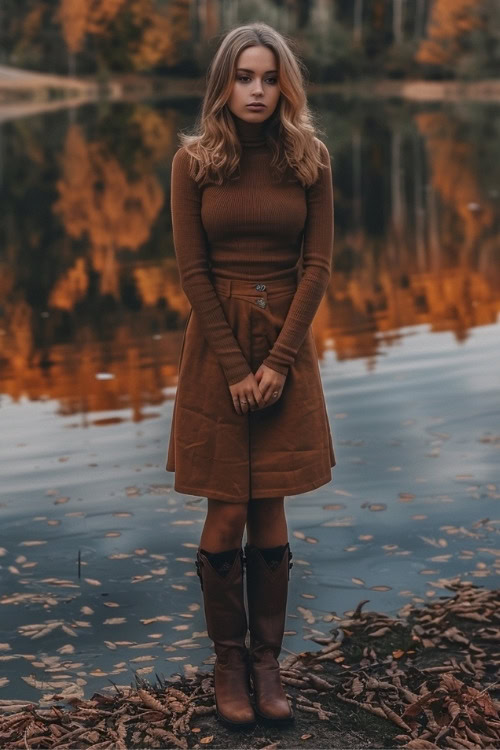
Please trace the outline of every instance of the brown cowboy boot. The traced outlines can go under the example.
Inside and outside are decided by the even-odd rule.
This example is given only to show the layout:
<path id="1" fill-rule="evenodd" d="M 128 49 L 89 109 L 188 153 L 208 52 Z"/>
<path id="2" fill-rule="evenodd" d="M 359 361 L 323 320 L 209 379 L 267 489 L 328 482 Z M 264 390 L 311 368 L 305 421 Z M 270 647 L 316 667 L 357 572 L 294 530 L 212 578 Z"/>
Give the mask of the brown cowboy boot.
<path id="1" fill-rule="evenodd" d="M 196 560 L 196 566 L 203 593 L 205 615 L 208 634 L 213 641 L 216 655 L 214 670 L 215 701 L 218 717 L 231 728 L 243 729 L 254 725 L 256 719 L 249 695 L 249 656 L 245 641 L 247 630 L 247 619 L 244 605 L 243 584 L 243 551 L 240 549 L 229 572 L 224 576 L 219 574 L 205 554 L 198 548 Z"/>
<path id="2" fill-rule="evenodd" d="M 292 721 L 294 716 L 281 682 L 278 659 L 281 649 L 285 623 L 289 576 L 292 554 L 288 542 L 282 558 L 273 571 L 258 548 L 250 544 L 245 545 L 247 573 L 247 590 L 249 619 L 251 672 L 254 691 L 256 713 L 262 718 L 282 723 Z"/>

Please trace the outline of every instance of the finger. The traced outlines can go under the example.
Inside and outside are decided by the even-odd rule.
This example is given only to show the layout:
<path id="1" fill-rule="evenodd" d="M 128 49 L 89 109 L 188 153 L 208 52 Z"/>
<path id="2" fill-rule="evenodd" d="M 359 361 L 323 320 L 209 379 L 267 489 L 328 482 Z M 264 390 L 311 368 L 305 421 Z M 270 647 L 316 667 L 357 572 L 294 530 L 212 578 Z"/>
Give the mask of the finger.
<path id="1" fill-rule="evenodd" d="M 261 392 L 258 386 L 255 386 L 254 391 L 254 396 L 257 408 L 261 408 L 264 404 Z"/>
<path id="2" fill-rule="evenodd" d="M 262 394 L 265 405 L 268 405 L 271 399 L 271 386 L 268 382 L 264 387 Z"/>
<path id="3" fill-rule="evenodd" d="M 249 409 L 253 411 L 257 408 L 257 404 L 255 400 L 253 392 L 247 392 L 246 396 L 248 403 Z"/>
<path id="4" fill-rule="evenodd" d="M 240 399 L 240 404 L 243 414 L 246 414 L 248 411 L 248 402 L 245 396 L 241 396 Z"/>
<path id="5" fill-rule="evenodd" d="M 261 397 L 260 392 L 257 387 L 256 390 L 252 391 L 251 397 L 254 405 L 252 410 L 258 410 L 260 407 Z"/>
<path id="6" fill-rule="evenodd" d="M 238 396 L 234 396 L 233 399 L 233 403 L 235 410 L 238 413 L 236 414 L 241 414 L 241 408 L 240 410 L 239 400 Z"/>

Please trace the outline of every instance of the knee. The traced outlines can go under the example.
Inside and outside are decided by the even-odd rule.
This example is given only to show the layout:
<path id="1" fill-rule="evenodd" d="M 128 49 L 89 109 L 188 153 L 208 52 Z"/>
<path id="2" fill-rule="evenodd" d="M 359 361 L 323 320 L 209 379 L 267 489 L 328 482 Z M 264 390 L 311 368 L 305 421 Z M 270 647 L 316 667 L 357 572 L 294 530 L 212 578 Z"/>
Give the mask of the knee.
<path id="1" fill-rule="evenodd" d="M 209 501 L 209 512 L 213 520 L 217 527 L 217 534 L 224 548 L 233 548 L 238 546 L 241 542 L 245 526 L 247 515 L 247 509 L 246 504 L 230 504 L 226 502 L 214 501 Z"/>
<path id="2" fill-rule="evenodd" d="M 259 521 L 260 518 L 265 518 L 267 522 L 271 522 L 275 519 L 280 518 L 284 513 L 284 497 L 272 497 L 274 498 L 257 499 L 249 501 L 247 512 L 247 518 L 249 522 L 255 521 Z"/>

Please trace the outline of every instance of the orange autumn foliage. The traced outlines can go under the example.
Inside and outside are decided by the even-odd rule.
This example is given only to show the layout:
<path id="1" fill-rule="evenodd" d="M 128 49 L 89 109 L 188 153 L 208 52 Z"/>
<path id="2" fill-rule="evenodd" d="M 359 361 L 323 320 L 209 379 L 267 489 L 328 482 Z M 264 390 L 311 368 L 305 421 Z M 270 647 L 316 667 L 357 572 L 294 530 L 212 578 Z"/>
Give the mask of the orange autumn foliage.
<path id="1" fill-rule="evenodd" d="M 117 43 L 124 43 L 128 45 L 128 55 L 134 69 L 138 70 L 151 68 L 161 62 L 175 63 L 179 57 L 180 46 L 190 37 L 190 9 L 188 0 L 172 3 L 162 13 L 157 10 L 153 0 L 60 0 L 54 18 L 61 26 L 64 39 L 69 50 L 74 53 L 82 50 L 87 36 L 106 37 L 112 43 L 114 34 L 118 34 L 120 16 L 126 14 L 127 20 L 126 27 L 130 22 L 138 33 L 133 39 L 117 39 Z"/>
<path id="2" fill-rule="evenodd" d="M 455 61 L 462 50 L 462 43 L 465 36 L 474 30 L 483 27 L 484 21 L 481 14 L 482 4 L 481 0 L 435 0 L 430 15 L 428 30 L 428 38 L 422 41 L 416 55 L 416 60 L 421 63 L 434 64 L 449 64 Z"/>

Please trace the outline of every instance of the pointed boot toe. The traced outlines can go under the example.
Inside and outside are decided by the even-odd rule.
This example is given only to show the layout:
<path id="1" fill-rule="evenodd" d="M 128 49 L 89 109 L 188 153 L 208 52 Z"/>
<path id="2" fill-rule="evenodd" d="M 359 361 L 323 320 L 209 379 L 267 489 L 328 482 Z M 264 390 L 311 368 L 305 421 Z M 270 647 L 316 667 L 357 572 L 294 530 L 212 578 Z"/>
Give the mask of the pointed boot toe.
<path id="1" fill-rule="evenodd" d="M 259 717 L 271 722 L 280 723 L 287 723 L 293 721 L 294 715 L 282 685 L 279 669 L 254 669 L 252 674 L 253 678 L 254 691 L 258 699 L 256 697 L 256 712 Z"/>

